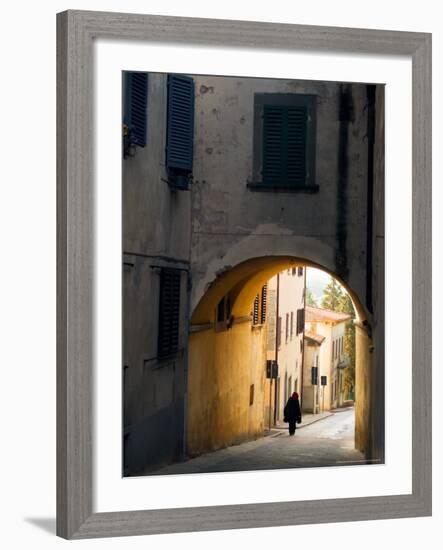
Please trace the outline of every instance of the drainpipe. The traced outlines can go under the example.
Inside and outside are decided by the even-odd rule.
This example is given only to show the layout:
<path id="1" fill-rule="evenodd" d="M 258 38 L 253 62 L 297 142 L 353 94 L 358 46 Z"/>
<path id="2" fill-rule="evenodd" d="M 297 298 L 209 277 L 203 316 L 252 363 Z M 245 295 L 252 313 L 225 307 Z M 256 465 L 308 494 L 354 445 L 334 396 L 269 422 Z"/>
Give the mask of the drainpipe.
<path id="1" fill-rule="evenodd" d="M 373 201 L 374 179 L 374 153 L 375 131 L 375 97 L 376 85 L 366 85 L 367 105 L 367 132 L 368 148 L 367 171 L 367 241 L 366 264 L 366 305 L 370 313 L 373 313 L 372 267 L 373 247 Z"/>
<path id="2" fill-rule="evenodd" d="M 347 203 L 348 199 L 349 169 L 348 149 L 349 147 L 349 127 L 354 117 L 353 108 L 352 87 L 348 84 L 341 84 L 339 91 L 339 128 L 338 151 L 338 171 L 337 186 L 336 209 L 337 214 L 336 223 L 336 252 L 335 259 L 336 273 L 347 282 L 348 279 L 347 236 L 348 208 Z"/>

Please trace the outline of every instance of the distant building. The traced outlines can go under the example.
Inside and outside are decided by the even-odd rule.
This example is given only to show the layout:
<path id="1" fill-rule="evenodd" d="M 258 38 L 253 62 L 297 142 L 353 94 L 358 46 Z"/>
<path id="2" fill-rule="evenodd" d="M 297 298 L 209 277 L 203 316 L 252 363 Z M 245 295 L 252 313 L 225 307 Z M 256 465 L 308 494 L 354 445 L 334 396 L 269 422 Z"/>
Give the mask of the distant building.
<path id="1" fill-rule="evenodd" d="M 273 391 L 269 389 L 269 379 L 265 391 L 265 426 L 269 421 L 269 406 L 272 405 L 271 417 L 275 423 L 283 419 L 283 410 L 287 400 L 294 391 L 301 394 L 302 388 L 304 310 L 305 268 L 300 266 L 285 270 L 268 281 L 268 307 L 267 360 L 277 360 L 279 368 L 278 374 Z"/>
<path id="2" fill-rule="evenodd" d="M 302 405 L 303 411 L 316 414 L 320 412 L 321 408 L 321 381 L 320 376 L 321 372 L 320 367 L 320 349 L 326 337 L 305 330 L 304 337 L 304 349 L 303 388 L 303 394 Z"/>
<path id="3" fill-rule="evenodd" d="M 346 323 L 351 319 L 351 315 L 310 306 L 306 306 L 305 310 L 306 322 L 305 342 L 307 346 L 307 352 L 305 360 L 305 374 L 309 373 L 309 378 L 305 375 L 304 395 L 315 394 L 316 398 L 309 399 L 303 403 L 303 407 L 306 411 L 309 406 L 319 409 L 329 410 L 343 405 L 344 399 L 343 372 L 347 365 L 347 361 L 344 352 L 344 342 Z M 318 367 L 316 382 L 317 388 L 312 388 L 311 377 L 312 367 Z M 321 386 L 321 376 L 326 376 L 326 385 Z"/>

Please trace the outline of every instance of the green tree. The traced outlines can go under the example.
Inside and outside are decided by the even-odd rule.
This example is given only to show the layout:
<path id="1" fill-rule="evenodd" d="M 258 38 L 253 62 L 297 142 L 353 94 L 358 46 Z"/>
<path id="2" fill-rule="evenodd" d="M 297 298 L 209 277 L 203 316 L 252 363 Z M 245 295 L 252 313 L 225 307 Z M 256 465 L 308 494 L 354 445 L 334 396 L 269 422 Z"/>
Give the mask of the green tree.
<path id="1" fill-rule="evenodd" d="M 306 288 L 306 295 L 305 302 L 306 300 L 306 305 L 314 307 L 318 307 L 316 300 L 312 292 L 309 288 Z"/>
<path id="2" fill-rule="evenodd" d="M 349 364 L 345 370 L 344 375 L 344 384 L 345 388 L 348 393 L 353 392 L 355 388 L 355 324 L 354 326 L 355 311 L 350 296 L 335 279 L 332 278 L 325 288 L 321 304 L 323 308 L 330 309 L 338 312 L 350 314 L 353 317 L 346 323 L 344 341 L 344 351 L 349 360 Z"/>
<path id="3" fill-rule="evenodd" d="M 345 370 L 344 375 L 344 384 L 345 388 L 348 393 L 353 392 L 355 387 L 355 326 L 353 320 L 351 320 L 346 323 L 344 342 L 344 352 L 348 357 L 349 363 Z"/>
<path id="4" fill-rule="evenodd" d="M 321 303 L 321 307 L 325 309 L 329 309 L 335 311 L 340 311 L 339 308 L 340 305 L 343 301 L 343 292 L 341 286 L 337 281 L 337 280 L 331 277 L 330 281 L 324 289 Z"/>
<path id="5" fill-rule="evenodd" d="M 352 303 L 352 301 L 349 295 L 346 291 L 342 291 L 342 295 L 339 301 L 336 311 L 349 314 L 354 318 L 355 316 L 355 312 L 354 307 Z"/>
<path id="6" fill-rule="evenodd" d="M 344 386 L 348 394 L 354 391 L 355 385 L 355 323 L 354 325 L 355 312 L 350 295 L 346 292 L 344 292 L 339 305 L 339 311 L 350 314 L 353 318 L 346 323 L 344 341 L 344 351 L 346 356 L 348 357 L 349 363 L 344 373 Z"/>

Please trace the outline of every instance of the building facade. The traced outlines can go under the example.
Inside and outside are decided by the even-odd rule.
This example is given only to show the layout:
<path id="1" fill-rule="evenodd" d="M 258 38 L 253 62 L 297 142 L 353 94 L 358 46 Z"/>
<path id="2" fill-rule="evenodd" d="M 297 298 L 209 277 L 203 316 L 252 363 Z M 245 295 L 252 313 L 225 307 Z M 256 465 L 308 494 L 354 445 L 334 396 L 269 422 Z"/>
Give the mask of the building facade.
<path id="1" fill-rule="evenodd" d="M 299 266 L 282 271 L 268 281 L 267 286 L 268 291 L 267 348 L 267 359 L 276 361 L 278 365 L 278 376 L 275 381 L 274 392 L 269 386 L 271 382 L 268 378 L 265 393 L 265 400 L 266 404 L 265 418 L 269 419 L 269 405 L 272 409 L 271 416 L 273 423 L 283 420 L 283 409 L 290 395 L 294 392 L 302 393 L 303 364 L 304 299 L 305 295 L 305 267 Z"/>
<path id="2" fill-rule="evenodd" d="M 321 378 L 322 372 L 320 366 L 320 348 L 325 340 L 325 336 L 305 330 L 304 335 L 304 364 L 302 412 L 317 414 L 325 409 L 322 402 L 323 392 L 322 393 Z"/>
<path id="3" fill-rule="evenodd" d="M 347 365 L 344 349 L 344 344 L 346 323 L 351 319 L 351 315 L 309 306 L 305 306 L 306 326 L 305 340 L 309 342 L 308 348 L 314 348 L 306 359 L 306 367 L 318 367 L 318 372 L 315 378 L 318 388 L 316 388 L 317 404 L 321 410 L 330 410 L 342 406 L 345 401 L 343 379 L 343 372 Z M 326 384 L 321 384 L 321 377 L 326 377 Z M 311 381 L 312 376 L 306 379 Z M 315 365 L 311 364 L 315 359 Z"/>
<path id="4" fill-rule="evenodd" d="M 349 291 L 357 307 L 357 446 L 369 455 L 382 456 L 384 415 L 374 406 L 383 396 L 383 141 L 383 87 L 360 84 L 231 77 L 125 73 L 123 87 L 123 308 L 124 472 L 130 476 L 182 458 L 259 435 L 263 427 L 267 350 L 266 322 L 254 324 L 253 307 L 265 284 L 280 272 L 306 265 L 321 267 L 338 277 Z"/>

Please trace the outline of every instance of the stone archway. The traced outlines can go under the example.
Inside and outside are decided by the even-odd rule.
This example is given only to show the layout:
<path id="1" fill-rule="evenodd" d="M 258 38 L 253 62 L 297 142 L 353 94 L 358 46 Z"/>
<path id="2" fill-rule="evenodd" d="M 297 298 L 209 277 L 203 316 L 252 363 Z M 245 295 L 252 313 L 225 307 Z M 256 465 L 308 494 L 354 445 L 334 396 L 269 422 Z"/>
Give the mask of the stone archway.
<path id="1" fill-rule="evenodd" d="M 371 432 L 370 428 L 371 406 L 370 377 L 371 369 L 371 343 L 368 314 L 354 290 L 334 273 L 331 251 L 322 243 L 317 242 L 313 247 L 312 239 L 289 236 L 287 240 L 278 236 L 279 247 L 286 249 L 297 240 L 297 248 L 306 251 L 310 245 L 315 253 L 303 256 L 294 256 L 289 254 L 253 256 L 257 245 L 263 246 L 263 234 L 256 241 L 253 236 L 247 238 L 248 243 L 233 248 L 227 256 L 212 263 L 194 293 L 189 346 L 187 446 L 191 456 L 233 444 L 245 439 L 257 437 L 263 432 L 263 404 L 259 401 L 264 382 L 265 363 L 263 351 L 264 342 L 258 331 L 251 331 L 250 322 L 251 305 L 260 288 L 274 275 L 288 268 L 308 266 L 324 270 L 337 279 L 345 287 L 352 299 L 357 316 L 356 323 L 356 447 L 369 455 Z M 229 330 L 221 330 L 217 325 L 217 307 L 226 296 L 229 301 Z M 248 393 L 254 385 L 256 398 L 255 407 L 247 406 Z M 232 263 L 240 255 L 245 255 L 246 250 L 248 257 L 237 263 Z M 276 244 L 274 238 L 268 238 L 268 245 L 271 249 Z M 328 264 L 319 263 L 319 259 L 327 260 Z"/>

